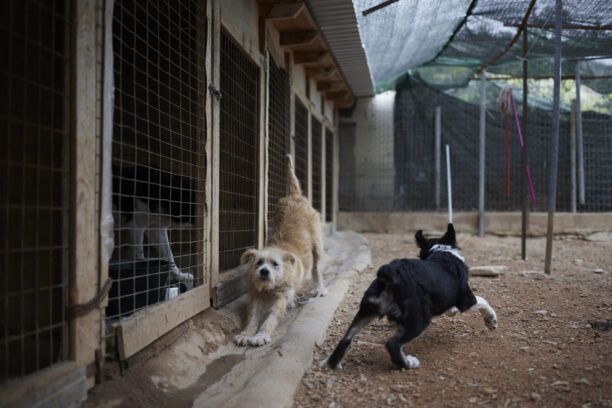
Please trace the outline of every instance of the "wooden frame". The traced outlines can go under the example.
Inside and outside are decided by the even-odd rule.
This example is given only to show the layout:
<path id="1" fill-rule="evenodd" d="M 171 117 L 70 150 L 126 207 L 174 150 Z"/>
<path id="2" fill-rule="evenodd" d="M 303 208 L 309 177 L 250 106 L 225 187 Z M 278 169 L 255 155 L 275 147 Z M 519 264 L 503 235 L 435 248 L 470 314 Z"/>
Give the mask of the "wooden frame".
<path id="1" fill-rule="evenodd" d="M 98 232 L 97 227 L 99 220 L 96 210 L 96 167 L 91 163 L 96 163 L 96 152 L 97 144 L 96 131 L 98 124 L 96 100 L 100 93 L 97 71 L 96 19 L 99 5 L 98 0 L 73 1 L 74 40 L 72 80 L 73 86 L 73 127 L 74 141 L 71 154 L 72 170 L 71 216 L 72 220 L 70 299 L 69 304 L 84 304 L 96 296 L 99 284 L 98 267 Z M 70 325 L 70 355 L 77 364 L 86 366 L 95 360 L 95 355 L 101 340 L 101 327 L 99 322 L 102 318 L 101 309 L 95 309 L 85 315 L 75 318 Z M 91 378 L 88 385 L 93 385 Z"/>
<path id="2" fill-rule="evenodd" d="M 267 185 L 267 148 L 268 144 L 267 121 L 267 56 L 261 54 L 258 49 L 251 48 L 251 41 L 245 38 L 241 41 L 233 30 L 231 25 L 224 25 L 221 13 L 221 0 L 210 0 L 213 5 L 212 62 L 212 84 L 216 89 L 220 89 L 220 39 L 222 30 L 233 38 L 243 51 L 259 69 L 259 110 L 258 114 L 259 128 L 259 134 L 258 199 L 258 218 L 257 247 L 263 247 L 265 240 L 267 205 L 266 189 Z M 213 146 L 212 192 L 211 265 L 211 298 L 213 307 L 218 308 L 229 302 L 242 294 L 246 291 L 246 282 L 243 277 L 245 269 L 240 266 L 226 271 L 220 271 L 219 264 L 219 204 L 220 134 L 219 116 L 220 112 L 220 100 L 214 99 L 212 112 L 213 118 L 212 140 Z"/>
<path id="3" fill-rule="evenodd" d="M 212 275 L 210 265 L 213 261 L 212 247 L 215 240 L 211 238 L 213 214 L 212 198 L 214 182 L 212 180 L 214 165 L 212 151 L 214 146 L 211 134 L 212 122 L 212 97 L 207 96 L 204 106 L 205 112 L 198 112 L 198 122 L 202 125 L 199 134 L 205 137 L 204 150 L 206 159 L 204 192 L 197 199 L 206 201 L 200 207 L 204 209 L 204 223 L 197 226 L 202 228 L 202 262 L 198 262 L 202 270 L 198 271 L 198 275 L 204 277 L 200 285 L 191 290 L 165 302 L 149 306 L 116 323 L 118 355 L 121 360 L 129 358 L 180 324 L 209 307 L 211 295 L 210 291 Z M 206 79 L 211 78 L 211 44 L 212 40 L 211 33 L 212 29 L 211 24 L 206 24 L 206 46 L 204 66 Z M 212 9 L 212 0 L 207 0 L 204 12 L 209 22 Z M 104 69 L 114 69 L 105 65 Z M 204 94 L 209 94 L 206 89 Z M 113 175 L 102 175 L 108 177 Z"/>
<path id="4" fill-rule="evenodd" d="M 210 306 L 209 297 L 210 293 L 209 286 L 201 285 L 168 301 L 150 306 L 136 313 L 130 317 L 117 324 L 119 358 L 124 361 L 177 326 Z"/>

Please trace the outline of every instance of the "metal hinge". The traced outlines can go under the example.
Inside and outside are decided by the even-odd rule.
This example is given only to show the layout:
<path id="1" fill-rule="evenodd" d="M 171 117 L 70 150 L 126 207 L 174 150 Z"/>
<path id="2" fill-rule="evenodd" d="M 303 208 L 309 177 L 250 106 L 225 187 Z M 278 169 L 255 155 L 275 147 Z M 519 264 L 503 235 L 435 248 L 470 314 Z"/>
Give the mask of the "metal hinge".
<path id="1" fill-rule="evenodd" d="M 210 95 L 217 98 L 217 100 L 220 100 L 222 96 L 221 91 L 216 88 L 211 83 L 208 88 Z"/>

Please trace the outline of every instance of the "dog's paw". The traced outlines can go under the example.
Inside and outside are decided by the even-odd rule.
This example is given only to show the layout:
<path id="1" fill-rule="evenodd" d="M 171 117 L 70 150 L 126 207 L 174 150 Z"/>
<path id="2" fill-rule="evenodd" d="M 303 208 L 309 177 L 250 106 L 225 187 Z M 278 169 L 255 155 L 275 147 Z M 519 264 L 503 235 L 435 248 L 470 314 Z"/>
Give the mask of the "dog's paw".
<path id="1" fill-rule="evenodd" d="M 267 333 L 258 333 L 258 334 L 246 338 L 247 345 L 254 346 L 252 347 L 257 347 L 262 346 L 271 342 L 271 338 L 269 334 Z"/>
<path id="2" fill-rule="evenodd" d="M 319 367 L 329 369 L 333 369 L 331 370 L 338 369 L 342 369 L 342 367 L 341 363 L 337 363 L 339 364 L 335 367 L 332 367 L 329 363 L 329 357 L 319 362 Z"/>
<path id="3" fill-rule="evenodd" d="M 247 340 L 250 337 L 244 334 L 239 334 L 234 337 L 234 343 L 239 346 L 241 346 L 243 347 L 248 345 L 249 344 Z"/>
<path id="4" fill-rule="evenodd" d="M 174 266 L 170 272 L 169 279 L 171 283 L 183 282 L 187 283 L 189 282 L 193 282 L 194 278 L 193 274 L 185 272 L 181 272 L 181 271 L 178 267 Z"/>
<path id="5" fill-rule="evenodd" d="M 484 319 L 485 324 L 489 330 L 494 330 L 497 328 L 498 324 L 497 318 L 495 314 L 491 314 L 487 316 Z"/>
<path id="6" fill-rule="evenodd" d="M 405 355 L 404 358 L 405 368 L 412 369 L 414 369 L 420 367 L 420 362 L 418 358 L 414 356 L 409 355 Z"/>
<path id="7" fill-rule="evenodd" d="M 445 312 L 445 315 L 451 317 L 456 315 L 459 313 L 459 309 L 458 308 L 453 306 Z"/>
<path id="8" fill-rule="evenodd" d="M 323 297 L 327 295 L 328 293 L 328 289 L 324 286 L 320 286 L 311 292 L 311 297 Z"/>

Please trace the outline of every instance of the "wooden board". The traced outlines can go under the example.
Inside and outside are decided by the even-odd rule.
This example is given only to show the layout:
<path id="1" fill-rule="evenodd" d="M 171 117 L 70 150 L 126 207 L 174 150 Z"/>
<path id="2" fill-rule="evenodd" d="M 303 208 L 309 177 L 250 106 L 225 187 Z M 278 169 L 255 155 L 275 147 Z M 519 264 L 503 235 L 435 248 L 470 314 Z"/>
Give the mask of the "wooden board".
<path id="1" fill-rule="evenodd" d="M 136 313 L 131 317 L 120 322 L 117 327 L 119 356 L 121 360 L 127 359 L 157 339 L 183 322 L 210 306 L 209 296 L 211 288 L 207 285 L 202 285 L 177 297 L 166 302 L 151 306 Z"/>
<path id="2" fill-rule="evenodd" d="M 213 291 L 213 308 L 219 308 L 227 304 L 233 300 L 239 297 L 247 291 L 248 287 L 248 283 L 244 274 L 240 274 L 238 275 L 226 280 L 215 287 Z"/>

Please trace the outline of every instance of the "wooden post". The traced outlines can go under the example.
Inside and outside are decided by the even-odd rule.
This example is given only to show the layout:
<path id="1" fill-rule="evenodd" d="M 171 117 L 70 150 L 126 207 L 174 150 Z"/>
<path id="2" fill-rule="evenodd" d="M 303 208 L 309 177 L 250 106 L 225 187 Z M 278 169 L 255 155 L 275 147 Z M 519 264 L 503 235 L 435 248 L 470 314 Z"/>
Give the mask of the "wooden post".
<path id="1" fill-rule="evenodd" d="M 213 193 L 213 160 L 213 99 L 208 93 L 208 84 L 212 83 L 213 75 L 213 60 L 214 24 L 210 24 L 213 13 L 213 1 L 206 1 L 205 19 L 206 23 L 205 68 L 205 74 L 206 80 L 204 93 L 206 91 L 205 104 L 205 159 L 206 163 L 205 174 L 205 217 L 204 221 L 205 235 L 204 241 L 205 261 L 204 267 L 205 269 L 203 285 L 208 285 L 209 289 L 209 299 L 213 296 L 210 290 L 213 286 L 214 275 L 216 277 L 216 269 L 213 269 L 213 263 L 212 259 L 218 255 L 213 247 L 213 241 L 217 241 L 216 237 L 212 236 L 214 219 L 213 210 L 214 206 Z"/>
<path id="2" fill-rule="evenodd" d="M 312 174 L 312 164 L 313 158 L 312 151 L 312 112 L 310 98 L 307 97 L 307 101 L 305 105 L 307 109 L 308 120 L 307 131 L 307 158 L 308 156 L 307 165 L 307 182 L 308 200 L 311 205 L 313 204 Z M 306 89 L 309 90 L 309 80 L 307 77 L 306 82 Z"/>
<path id="3" fill-rule="evenodd" d="M 571 210 L 573 213 L 577 212 L 577 202 L 576 169 L 576 103 L 574 99 L 571 104 L 570 123 L 570 174 L 571 196 Z"/>
<path id="4" fill-rule="evenodd" d="M 73 133 L 71 159 L 73 165 L 71 171 L 71 185 L 72 189 L 70 203 L 72 219 L 70 284 L 69 301 L 71 305 L 87 303 L 97 295 L 99 283 L 98 268 L 99 255 L 97 226 L 99 221 L 96 211 L 96 143 L 97 110 L 96 101 L 100 94 L 96 70 L 97 53 L 96 38 L 96 15 L 97 1 L 92 0 L 74 2 L 76 19 L 73 32 L 75 36 L 73 73 Z M 70 359 L 75 361 L 80 365 L 87 365 L 95 360 L 95 351 L 99 346 L 101 333 L 100 329 L 101 309 L 95 308 L 90 312 L 70 322 Z"/>
<path id="5" fill-rule="evenodd" d="M 485 74 L 481 72 L 480 81 L 480 110 L 479 133 L 479 180 L 478 215 L 478 233 L 480 237 L 484 236 L 485 230 L 484 220 L 485 202 L 485 144 L 486 122 L 486 81 Z"/>
<path id="6" fill-rule="evenodd" d="M 521 168 L 523 172 L 529 164 L 529 160 L 527 151 L 528 135 L 528 90 L 528 32 L 525 28 L 523 31 L 523 42 L 522 46 L 523 56 L 523 91 L 522 114 L 522 129 L 524 148 L 521 154 Z M 521 205 L 522 209 L 521 226 L 521 258 L 526 261 L 527 258 L 526 244 L 529 214 L 529 193 L 527 184 L 526 175 L 521 176 Z"/>
<path id="7" fill-rule="evenodd" d="M 326 146 L 327 140 L 326 124 L 325 126 L 326 119 L 325 115 L 324 106 L 325 101 L 322 99 L 323 107 L 322 127 L 321 140 L 321 163 L 321 218 L 323 226 L 327 223 L 326 216 L 327 207 L 326 198 L 327 194 L 326 187 L 326 170 L 327 166 L 326 159 Z"/>
<path id="8" fill-rule="evenodd" d="M 333 155 L 333 222 L 333 227 L 332 231 L 335 233 L 337 226 L 337 217 L 339 210 L 339 174 L 340 170 L 339 151 L 339 129 L 337 115 L 337 110 L 334 115 L 334 132 Z"/>
<path id="9" fill-rule="evenodd" d="M 441 168 L 440 170 L 441 162 L 441 107 L 436 105 L 435 110 L 435 150 L 434 154 L 435 158 L 435 201 L 436 211 L 440 211 L 441 199 Z"/>
<path id="10" fill-rule="evenodd" d="M 211 249 L 210 260 L 211 270 L 211 290 L 213 290 L 220 280 L 219 273 L 219 204 L 220 160 L 220 102 L 217 98 L 210 97 L 206 99 L 211 101 L 212 108 L 211 113 L 211 133 L 208 135 L 211 140 L 212 154 L 209 160 L 212 164 L 212 171 L 209 177 L 211 185 L 211 198 L 212 216 L 210 236 L 211 236 Z M 210 0 L 211 5 L 212 21 L 210 34 L 211 38 L 211 74 L 210 82 L 216 89 L 220 89 L 220 71 L 221 1 L 219 0 Z M 215 293 L 211 293 L 212 298 Z"/>
<path id="11" fill-rule="evenodd" d="M 260 70 L 260 88 L 259 101 L 264 102 L 259 104 L 259 151 L 258 158 L 259 162 L 258 205 L 258 236 L 257 247 L 261 249 L 264 245 L 267 234 L 268 184 L 268 148 L 269 144 L 268 123 L 268 75 L 269 53 L 266 52 L 262 62 L 259 66 Z M 263 30 L 263 35 L 265 35 L 266 30 Z"/>
<path id="12" fill-rule="evenodd" d="M 547 235 L 545 259 L 545 273 L 551 274 L 552 249 L 554 228 L 554 217 L 556 206 L 557 182 L 559 140 L 560 110 L 560 93 L 561 71 L 561 37 L 562 15 L 562 0 L 556 0 L 555 14 L 554 63 L 553 113 L 552 118 L 553 122 L 549 158 L 550 168 L 548 190 L 548 212 Z"/>
<path id="13" fill-rule="evenodd" d="M 576 104 L 575 110 L 576 120 L 577 156 L 578 172 L 578 179 L 579 201 L 581 205 L 585 205 L 585 187 L 584 164 L 583 131 L 582 122 L 581 99 L 581 62 L 577 60 L 575 67 Z"/>

